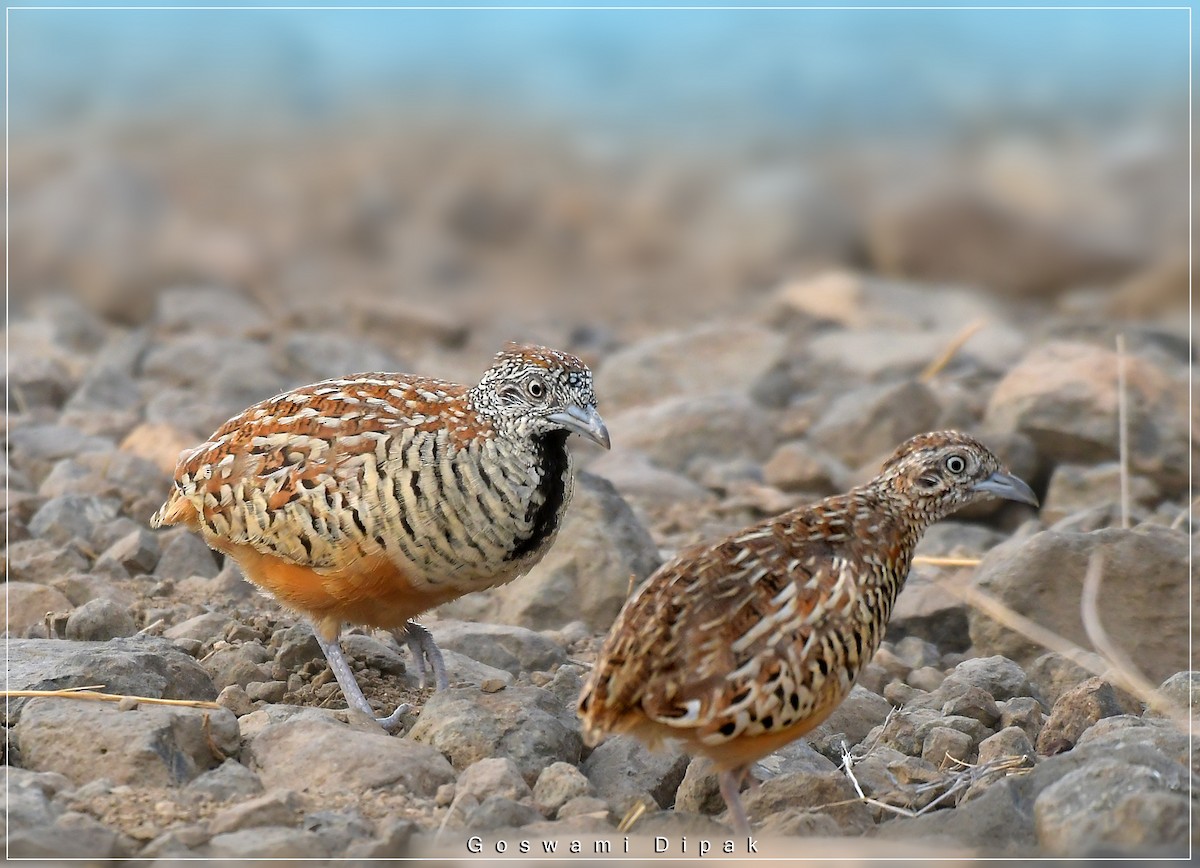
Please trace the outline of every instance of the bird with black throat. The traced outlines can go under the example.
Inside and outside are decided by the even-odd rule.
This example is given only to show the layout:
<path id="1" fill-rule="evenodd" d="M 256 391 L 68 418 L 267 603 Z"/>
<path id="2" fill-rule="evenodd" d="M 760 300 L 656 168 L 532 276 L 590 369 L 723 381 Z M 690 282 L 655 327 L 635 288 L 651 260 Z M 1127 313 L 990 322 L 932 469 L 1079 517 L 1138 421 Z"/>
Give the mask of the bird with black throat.
<path id="1" fill-rule="evenodd" d="M 350 706 L 374 717 L 337 640 L 346 623 L 393 630 L 408 643 L 423 687 L 427 682 L 426 661 L 440 690 L 448 685 L 443 658 L 430 633 L 412 619 L 442 603 L 514 580 L 534 566 L 553 544 L 572 493 L 574 474 L 568 436 L 574 432 L 608 449 L 610 436 L 597 410 L 590 369 L 574 355 L 540 346 L 508 344 L 473 386 L 398 373 L 364 373 L 335 378 L 284 392 L 251 407 L 226 422 L 206 442 L 181 456 L 168 500 L 151 519 L 151 526 L 184 525 L 199 533 L 208 545 L 236 560 L 247 579 L 288 608 L 309 618 L 331 669 Z M 387 730 L 396 728 L 406 705 L 377 720 Z"/>
<path id="2" fill-rule="evenodd" d="M 671 739 L 714 762 L 731 821 L 739 833 L 749 834 L 749 823 L 738 794 L 750 765 L 817 727 L 845 698 L 881 643 L 896 599 L 907 578 L 916 545 L 929 525 L 976 500 L 993 496 L 1036 506 L 1037 498 L 1027 484 L 1010 473 L 984 444 L 965 433 L 943 431 L 917 435 L 898 447 L 874 479 L 847 492 L 766 519 L 726 537 L 685 550 L 654 573 L 625 604 L 605 640 L 577 703 L 586 742 L 594 745 L 607 734 L 630 733 L 652 746 Z"/>

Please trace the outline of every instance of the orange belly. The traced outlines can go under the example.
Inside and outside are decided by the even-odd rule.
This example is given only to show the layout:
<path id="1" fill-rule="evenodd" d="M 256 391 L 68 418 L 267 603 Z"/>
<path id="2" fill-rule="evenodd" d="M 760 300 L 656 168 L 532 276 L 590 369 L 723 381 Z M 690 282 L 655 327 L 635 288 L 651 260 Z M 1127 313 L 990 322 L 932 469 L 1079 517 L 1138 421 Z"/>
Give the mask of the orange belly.
<path id="1" fill-rule="evenodd" d="M 459 591 L 448 587 L 443 590 L 416 589 L 401 569 L 385 557 L 363 558 L 339 570 L 319 573 L 310 567 L 293 564 L 245 545 L 233 545 L 212 538 L 209 543 L 236 560 L 248 580 L 272 595 L 283 605 L 311 618 L 328 640 L 336 638 L 343 622 L 389 629 L 403 626 L 408 620 L 459 595 Z"/>

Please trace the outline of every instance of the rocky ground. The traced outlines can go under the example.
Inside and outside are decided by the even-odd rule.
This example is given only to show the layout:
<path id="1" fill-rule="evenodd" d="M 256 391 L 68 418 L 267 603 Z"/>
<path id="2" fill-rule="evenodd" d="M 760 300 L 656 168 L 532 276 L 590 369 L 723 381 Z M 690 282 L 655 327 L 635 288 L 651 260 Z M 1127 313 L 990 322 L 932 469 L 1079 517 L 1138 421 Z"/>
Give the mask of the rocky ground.
<path id="1" fill-rule="evenodd" d="M 1040 513 L 1015 504 L 981 504 L 931 529 L 919 553 L 983 560 L 963 567 L 916 566 L 881 650 L 846 703 L 814 735 L 760 762 L 745 803 L 765 852 L 787 854 L 801 835 L 808 853 L 1045 855 L 1186 853 L 1196 768 L 1188 764 L 1189 663 L 1188 480 L 1190 437 L 1187 324 L 1171 294 L 1187 274 L 1123 250 L 1066 241 L 1010 214 L 980 231 L 1029 254 L 1017 262 L 938 241 L 979 215 L 956 199 L 931 197 L 901 217 L 885 212 L 844 246 L 886 252 L 757 284 L 746 275 L 786 271 L 786 243 L 709 280 L 766 287 L 680 314 L 681 289 L 648 302 L 636 322 L 565 317 L 451 316 L 428 304 L 390 299 L 376 318 L 281 312 L 282 297 L 241 291 L 236 255 L 212 241 L 230 280 L 172 285 L 160 272 L 122 273 L 119 258 L 91 257 L 83 291 L 24 297 L 9 327 L 6 574 L 9 689 L 56 690 L 100 685 L 120 703 L 51 697 L 10 699 L 6 712 L 7 844 L 10 857 L 374 857 L 433 852 L 469 856 L 472 836 L 491 854 L 498 842 L 622 842 L 631 810 L 633 852 L 649 852 L 653 838 L 724 841 L 731 834 L 707 763 L 617 737 L 590 751 L 582 745 L 572 706 L 599 641 L 632 587 L 679 547 L 865 480 L 898 442 L 919 431 L 951 426 L 976 432 L 1043 496 Z M 407 701 L 414 709 L 396 737 L 347 710 L 308 626 L 260 595 L 189 532 L 148 530 L 176 457 L 240 408 L 289 386 L 351 371 L 386 369 L 470 378 L 504 339 L 533 337 L 579 352 L 592 364 L 613 451 L 576 444 L 582 475 L 559 542 L 539 566 L 513 585 L 452 603 L 425 619 L 448 660 L 452 688 L 437 694 L 417 688 L 407 653 L 389 635 L 352 630 L 344 643 L 366 693 L 382 712 Z M 984 615 L 944 585 L 979 588 L 1068 641 L 1091 648 L 1079 611 L 1085 573 L 1092 555 L 1104 557 L 1099 616 L 1108 636 L 1163 693 L 1156 706 Z M 446 219 L 487 247 L 509 218 L 486 189 Z M 1119 368 L 1128 409 L 1129 526 L 1123 528 L 1117 430 Z M 641 207 L 653 214 L 698 212 L 657 200 L 652 184 Z M 574 204 L 588 218 L 608 225 L 612 209 Z M 25 264 L 49 286 L 71 274 Z M 64 196 L 58 189 L 36 200 L 48 211 Z M 619 256 L 657 258 L 629 242 Z M 162 706 L 131 697 L 193 701 Z M 962 283 L 977 267 L 979 288 Z M 1086 286 L 1070 295 L 1043 289 Z"/>

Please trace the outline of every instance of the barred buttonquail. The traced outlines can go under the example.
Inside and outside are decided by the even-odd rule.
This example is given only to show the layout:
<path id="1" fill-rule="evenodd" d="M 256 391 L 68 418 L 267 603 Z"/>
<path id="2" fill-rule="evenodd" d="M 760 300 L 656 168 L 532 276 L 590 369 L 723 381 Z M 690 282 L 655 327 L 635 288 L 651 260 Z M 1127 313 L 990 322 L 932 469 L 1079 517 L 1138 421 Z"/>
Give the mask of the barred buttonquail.
<path id="1" fill-rule="evenodd" d="M 623 608 L 606 639 L 577 705 L 587 740 L 593 744 L 606 732 L 629 732 L 653 745 L 673 737 L 714 762 L 732 821 L 743 834 L 750 830 L 737 792 L 749 765 L 820 724 L 843 700 L 880 643 L 895 600 L 907 577 L 913 551 L 926 527 L 960 507 L 989 494 L 1037 506 L 1035 495 L 1025 483 L 1005 471 L 996 457 L 979 441 L 955 431 L 921 434 L 900 446 L 873 480 L 853 490 L 758 523 L 728 537 L 684 551 L 653 574 Z"/>
<path id="2" fill-rule="evenodd" d="M 250 581 L 314 622 L 316 635 L 350 706 L 372 713 L 337 644 L 343 623 L 404 629 L 423 683 L 427 657 L 440 689 L 447 685 L 442 658 L 429 633 L 409 620 L 441 603 L 513 580 L 534 565 L 552 545 L 573 487 L 572 461 L 565 440 L 574 431 L 608 448 L 610 437 L 595 407 L 591 371 L 576 357 L 543 347 L 507 345 L 474 388 L 403 374 L 367 373 L 328 380 L 277 395 L 231 418 L 205 443 L 181 456 L 171 496 L 151 520 L 151 526 L 182 524 L 200 532 L 208 545 L 234 558 Z M 395 728 L 402 707 L 379 723 Z"/>

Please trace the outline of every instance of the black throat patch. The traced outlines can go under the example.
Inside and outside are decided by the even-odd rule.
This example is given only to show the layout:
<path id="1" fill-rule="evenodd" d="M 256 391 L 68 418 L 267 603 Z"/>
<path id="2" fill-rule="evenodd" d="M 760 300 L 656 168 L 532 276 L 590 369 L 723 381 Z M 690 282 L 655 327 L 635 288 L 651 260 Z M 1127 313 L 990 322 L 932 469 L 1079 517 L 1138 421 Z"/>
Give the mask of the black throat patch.
<path id="1" fill-rule="evenodd" d="M 566 444 L 569 434 L 567 430 L 556 430 L 535 439 L 536 459 L 543 473 L 537 489 L 542 501 L 539 507 L 531 504 L 525 520 L 533 525 L 528 537 L 517 540 L 515 546 L 504 558 L 509 561 L 517 560 L 535 551 L 556 532 L 566 492 L 565 474 L 568 466 L 568 456 Z"/>

